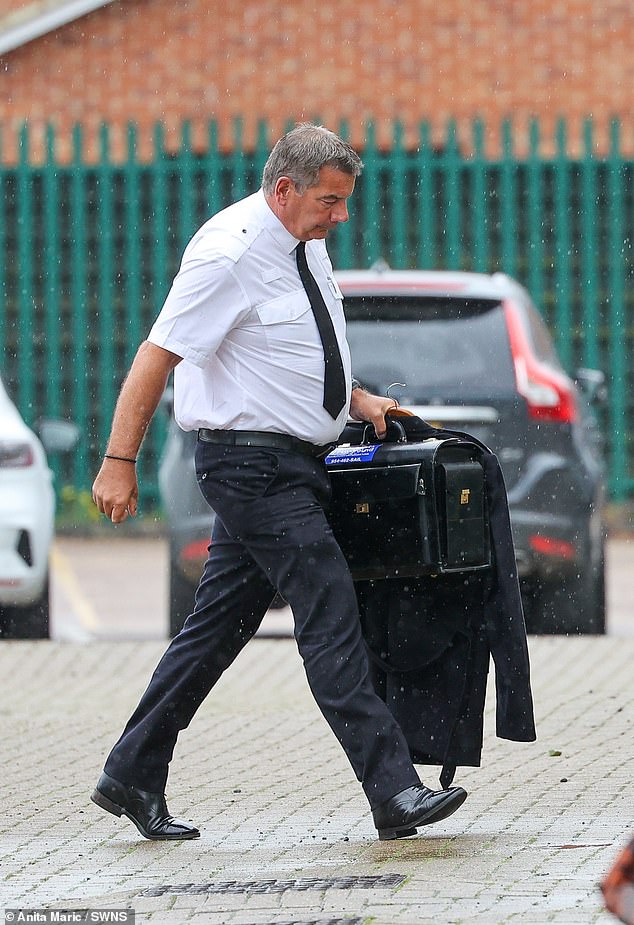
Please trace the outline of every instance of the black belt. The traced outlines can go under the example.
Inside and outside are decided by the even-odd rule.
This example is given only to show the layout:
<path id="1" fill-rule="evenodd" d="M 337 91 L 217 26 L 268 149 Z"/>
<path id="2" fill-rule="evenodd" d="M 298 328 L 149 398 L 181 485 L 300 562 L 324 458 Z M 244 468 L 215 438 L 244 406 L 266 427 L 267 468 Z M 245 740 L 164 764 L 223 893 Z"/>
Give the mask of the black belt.
<path id="1" fill-rule="evenodd" d="M 235 446 L 257 447 L 296 451 L 317 458 L 323 458 L 335 447 L 335 443 L 319 446 L 292 436 L 278 433 L 251 431 L 227 430 L 213 430 L 201 427 L 198 431 L 198 438 L 203 442 L 222 445 Z"/>

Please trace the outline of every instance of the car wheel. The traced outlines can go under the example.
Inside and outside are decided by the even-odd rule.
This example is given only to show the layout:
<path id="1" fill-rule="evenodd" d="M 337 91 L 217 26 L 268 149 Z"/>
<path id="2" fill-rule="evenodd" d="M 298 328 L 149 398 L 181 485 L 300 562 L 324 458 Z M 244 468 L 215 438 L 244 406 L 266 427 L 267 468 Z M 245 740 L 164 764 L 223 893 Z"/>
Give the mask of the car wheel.
<path id="1" fill-rule="evenodd" d="M 186 579 L 174 561 L 170 558 L 169 595 L 169 626 L 168 630 L 170 638 L 177 635 L 186 619 L 193 610 L 195 590 L 194 586 Z"/>
<path id="2" fill-rule="evenodd" d="M 599 561 L 595 567 L 589 567 L 581 574 L 558 580 L 531 579 L 522 586 L 522 592 L 528 633 L 544 634 L 604 634 L 606 627 L 605 594 L 605 558 L 602 550 Z"/>
<path id="3" fill-rule="evenodd" d="M 2 609 L 0 613 L 0 637 L 7 639 L 30 639 L 49 638 L 50 629 L 49 578 L 47 574 L 45 586 L 40 597 L 33 603 L 24 607 L 18 606 L 10 606 Z"/>

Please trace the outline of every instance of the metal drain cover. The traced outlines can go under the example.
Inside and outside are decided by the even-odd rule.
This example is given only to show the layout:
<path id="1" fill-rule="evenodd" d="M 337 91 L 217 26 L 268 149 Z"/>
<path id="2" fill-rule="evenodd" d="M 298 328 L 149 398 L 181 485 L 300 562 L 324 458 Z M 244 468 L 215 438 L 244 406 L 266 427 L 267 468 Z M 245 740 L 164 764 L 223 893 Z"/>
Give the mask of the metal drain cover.
<path id="1" fill-rule="evenodd" d="M 404 882 L 406 876 L 399 874 L 386 874 L 379 876 L 345 876 L 329 878 L 302 878 L 291 880 L 272 879 L 268 880 L 236 881 L 224 881 L 198 884 L 192 883 L 155 886 L 142 891 L 139 895 L 153 897 L 169 894 L 221 894 L 244 893 L 279 893 L 289 891 L 322 891 L 330 889 L 394 889 Z M 351 920 L 338 920 L 346 923 Z"/>
<path id="2" fill-rule="evenodd" d="M 338 917 L 325 919 L 324 918 L 307 920 L 302 919 L 282 920 L 272 921 L 265 923 L 257 923 L 257 925 L 363 925 L 368 920 L 367 917 L 342 918 Z"/>

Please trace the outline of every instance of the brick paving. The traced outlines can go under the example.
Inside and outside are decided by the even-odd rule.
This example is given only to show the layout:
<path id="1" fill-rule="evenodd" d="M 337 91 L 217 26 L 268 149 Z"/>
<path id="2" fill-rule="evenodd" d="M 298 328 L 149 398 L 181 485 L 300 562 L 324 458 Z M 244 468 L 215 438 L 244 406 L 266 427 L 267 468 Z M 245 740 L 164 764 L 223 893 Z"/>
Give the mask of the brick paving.
<path id="1" fill-rule="evenodd" d="M 152 843 L 141 838 L 130 822 L 105 814 L 88 800 L 106 753 L 139 696 L 165 644 L 157 641 L 72 643 L 54 642 L 3 642 L 0 648 L 0 720 L 3 811 L 0 817 L 0 907 L 135 908 L 138 922 L 213 925 L 362 925 L 500 923 L 587 925 L 617 921 L 602 909 L 597 883 L 634 828 L 631 785 L 634 742 L 634 638 L 548 638 L 530 639 L 539 740 L 533 744 L 510 743 L 494 738 L 493 693 L 489 697 L 482 769 L 458 769 L 457 780 L 471 795 L 457 814 L 409 839 L 378 843 L 362 790 L 311 698 L 292 639 L 253 640 L 208 699 L 180 741 L 168 784 L 169 809 L 202 827 L 201 839 L 183 843 Z M 437 787 L 437 769 L 422 769 L 425 781 Z"/>

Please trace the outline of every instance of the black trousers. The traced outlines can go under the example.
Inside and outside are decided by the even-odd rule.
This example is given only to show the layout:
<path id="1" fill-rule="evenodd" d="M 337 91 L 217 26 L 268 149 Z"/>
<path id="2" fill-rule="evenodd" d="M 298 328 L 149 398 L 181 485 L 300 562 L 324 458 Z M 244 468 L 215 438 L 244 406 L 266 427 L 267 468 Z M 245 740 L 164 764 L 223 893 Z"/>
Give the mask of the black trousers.
<path id="1" fill-rule="evenodd" d="M 293 609 L 296 640 L 314 698 L 344 750 L 373 808 L 402 790 L 419 782 L 403 733 L 371 684 L 353 583 L 345 560 L 323 513 L 330 490 L 325 464 L 300 453 L 254 448 L 220 446 L 198 442 L 195 468 L 202 493 L 217 515 L 206 565 L 196 594 L 194 610 L 161 659 L 138 706 L 106 762 L 105 771 L 122 782 L 152 791 L 163 791 L 179 730 L 187 727 L 204 698 L 258 628 L 277 588 Z"/>

